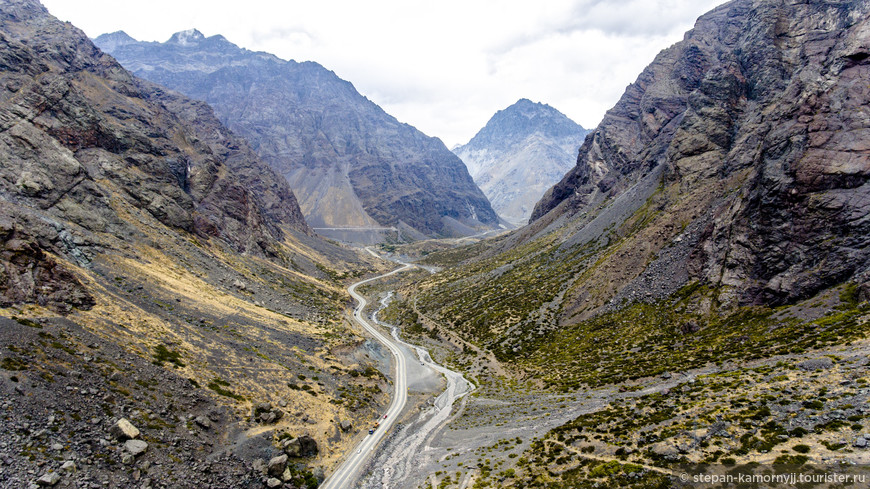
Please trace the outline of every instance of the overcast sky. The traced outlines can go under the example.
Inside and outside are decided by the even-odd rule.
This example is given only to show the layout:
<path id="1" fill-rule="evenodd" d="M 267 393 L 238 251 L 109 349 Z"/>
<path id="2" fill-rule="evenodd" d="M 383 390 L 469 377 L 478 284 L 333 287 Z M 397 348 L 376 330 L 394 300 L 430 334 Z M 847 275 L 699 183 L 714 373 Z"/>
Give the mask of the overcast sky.
<path id="1" fill-rule="evenodd" d="M 723 0 L 511 0 L 487 1 L 465 0 L 322 0 L 314 1 L 242 0 L 151 0 L 145 3 L 111 0 L 42 0 L 51 13 L 80 27 L 91 37 L 122 29 L 138 40 L 165 41 L 175 32 L 196 27 L 207 36 L 220 34 L 241 47 L 273 53 L 284 59 L 316 61 L 355 85 L 357 90 L 403 122 L 414 125 L 428 135 L 440 137 L 448 147 L 466 143 L 495 112 L 523 98 L 549 104 L 587 128 L 593 128 L 645 66 L 663 49 L 680 40 L 698 16 L 720 4 Z"/>

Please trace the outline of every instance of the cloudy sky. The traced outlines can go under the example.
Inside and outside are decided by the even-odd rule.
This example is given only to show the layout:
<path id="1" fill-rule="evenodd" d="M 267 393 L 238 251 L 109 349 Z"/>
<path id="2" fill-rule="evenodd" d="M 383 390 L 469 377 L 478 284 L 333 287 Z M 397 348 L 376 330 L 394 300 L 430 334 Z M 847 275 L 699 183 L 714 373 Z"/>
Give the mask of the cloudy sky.
<path id="1" fill-rule="evenodd" d="M 219 34 L 245 48 L 273 53 L 285 59 L 316 61 L 354 84 L 356 89 L 400 120 L 413 125 L 429 135 L 440 137 L 449 147 L 467 142 L 495 112 L 523 98 L 550 104 L 586 128 L 593 128 L 657 52 L 680 40 L 698 16 L 724 2 L 720 0 L 546 0 L 538 3 L 525 0 L 449 0 L 431 1 L 409 0 L 244 0 L 154 0 L 139 3 L 110 0 L 42 0 L 51 13 L 80 27 L 91 37 L 122 29 L 138 40 L 165 41 L 175 32 L 195 27 L 208 36 Z"/>

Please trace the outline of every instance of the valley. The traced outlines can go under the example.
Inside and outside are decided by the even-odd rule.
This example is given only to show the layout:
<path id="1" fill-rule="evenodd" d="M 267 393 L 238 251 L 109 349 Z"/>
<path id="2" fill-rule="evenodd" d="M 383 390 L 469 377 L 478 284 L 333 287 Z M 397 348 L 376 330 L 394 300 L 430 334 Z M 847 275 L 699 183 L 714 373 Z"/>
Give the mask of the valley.
<path id="1" fill-rule="evenodd" d="M 701 16 L 684 36 L 656 56 L 591 131 L 551 107 L 525 98 L 497 112 L 469 143 L 449 151 L 442 141 L 396 119 L 327 68 L 313 61 L 284 60 L 193 29 L 178 32 L 165 42 L 141 42 L 120 31 L 91 39 L 74 25 L 56 18 L 37 0 L 0 0 L 0 436 L 0 488 L 401 488 L 405 489 L 711 487 L 692 478 L 700 475 L 798 473 L 860 477 L 838 487 L 865 487 L 870 473 L 870 80 L 870 3 L 843 1 L 730 0 Z"/>

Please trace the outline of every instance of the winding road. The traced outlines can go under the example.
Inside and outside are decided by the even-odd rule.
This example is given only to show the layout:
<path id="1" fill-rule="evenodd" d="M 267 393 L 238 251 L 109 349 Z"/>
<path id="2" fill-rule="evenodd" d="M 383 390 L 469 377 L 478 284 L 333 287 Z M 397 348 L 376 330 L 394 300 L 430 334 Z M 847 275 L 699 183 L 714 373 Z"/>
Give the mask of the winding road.
<path id="1" fill-rule="evenodd" d="M 397 420 L 407 401 L 407 374 L 406 359 L 395 342 L 375 328 L 364 316 L 364 310 L 368 302 L 362 295 L 356 292 L 357 287 L 382 278 L 414 268 L 413 264 L 403 264 L 404 266 L 388 273 L 371 278 L 355 283 L 348 287 L 348 293 L 359 302 L 353 313 L 354 320 L 390 350 L 395 360 L 394 392 L 392 401 L 386 413 L 386 418 L 382 418 L 380 425 L 371 435 L 367 435 L 354 449 L 342 464 L 320 487 L 324 489 L 339 489 L 349 487 L 349 484 L 356 480 L 358 473 L 368 460 L 374 449 Z M 367 248 L 368 252 L 374 256 L 379 256 Z"/>

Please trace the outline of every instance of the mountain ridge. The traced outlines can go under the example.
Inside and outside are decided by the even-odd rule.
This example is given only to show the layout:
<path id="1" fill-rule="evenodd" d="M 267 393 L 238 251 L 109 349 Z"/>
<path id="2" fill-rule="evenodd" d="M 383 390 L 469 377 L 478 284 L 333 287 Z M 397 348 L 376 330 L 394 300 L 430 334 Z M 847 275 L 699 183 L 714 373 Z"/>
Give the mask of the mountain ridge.
<path id="1" fill-rule="evenodd" d="M 252 467 L 253 458 L 274 448 L 270 436 L 259 436 L 262 430 L 280 429 L 295 433 L 308 448 L 295 454 L 294 476 L 317 481 L 312 471 L 330 465 L 353 441 L 350 436 L 330 435 L 336 420 L 372 419 L 385 399 L 379 374 L 357 379 L 372 364 L 356 354 L 363 340 L 340 317 L 347 297 L 341 280 L 376 269 L 366 257 L 314 235 L 306 223 L 288 183 L 256 155 L 247 143 L 219 122 L 209 106 L 134 76 L 92 43 L 80 30 L 55 18 L 36 0 L 0 0 L 0 151 L 0 379 L 0 445 L 35 449 L 3 451 L 3 480 L 16 487 L 44 484 L 76 485 L 95 480 L 115 480 L 120 486 L 150 484 L 151 479 L 175 487 L 263 487 Z M 118 423 L 134 425 L 140 435 L 118 435 Z M 220 470 L 196 470 L 219 460 Z M 36 419 L 46 431 L 26 428 Z M 349 389 L 357 389 L 352 402 L 344 398 Z M 316 371 L 316 383 L 302 381 Z M 287 385 L 289 377 L 306 386 Z M 58 443 L 64 450 L 44 450 Z M 262 412 L 249 415 L 255 404 Z"/>
<path id="2" fill-rule="evenodd" d="M 203 38 L 197 36 L 183 45 L 172 42 L 127 44 L 115 48 L 113 54 L 136 73 L 210 103 L 227 125 L 248 139 L 261 157 L 288 179 L 309 222 L 316 227 L 405 226 L 411 234 L 452 235 L 459 227 L 490 229 L 498 227 L 498 218 L 459 160 L 436 138 L 430 138 L 407 124 L 401 123 L 356 91 L 352 84 L 315 62 L 283 61 L 273 55 L 245 50 L 218 36 Z M 94 41 L 98 44 L 107 38 L 100 36 Z"/>

